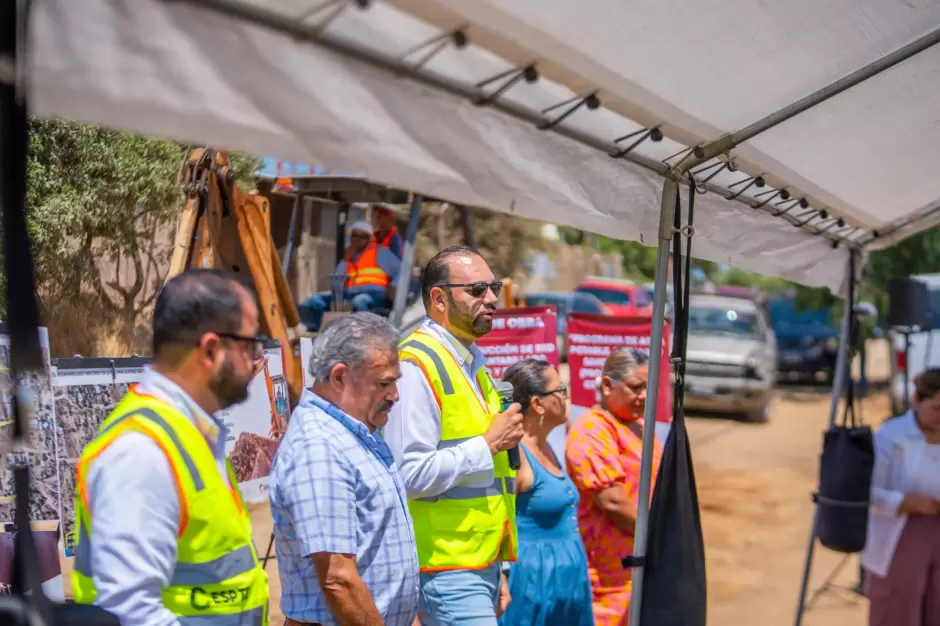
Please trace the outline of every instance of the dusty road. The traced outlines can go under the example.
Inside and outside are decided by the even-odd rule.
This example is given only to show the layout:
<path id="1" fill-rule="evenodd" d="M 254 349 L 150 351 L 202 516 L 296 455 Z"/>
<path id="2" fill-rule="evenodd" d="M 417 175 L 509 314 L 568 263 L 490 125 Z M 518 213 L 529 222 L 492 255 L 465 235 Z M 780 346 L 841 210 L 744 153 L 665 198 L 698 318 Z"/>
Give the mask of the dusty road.
<path id="1" fill-rule="evenodd" d="M 770 424 L 754 425 L 710 417 L 692 417 L 689 424 L 702 511 L 706 550 L 709 599 L 709 625 L 758 624 L 765 626 L 792 625 L 813 510 L 810 495 L 816 486 L 817 463 L 822 433 L 828 421 L 829 398 L 821 393 L 781 391 Z M 805 626 L 863 626 L 866 622 L 867 602 L 849 590 L 858 581 L 858 559 L 852 556 L 830 589 L 816 599 L 804 618 Z M 809 594 L 820 586 L 843 558 L 817 546 Z M 888 404 L 884 397 L 873 397 L 862 404 L 866 423 L 878 423 L 887 416 Z"/>

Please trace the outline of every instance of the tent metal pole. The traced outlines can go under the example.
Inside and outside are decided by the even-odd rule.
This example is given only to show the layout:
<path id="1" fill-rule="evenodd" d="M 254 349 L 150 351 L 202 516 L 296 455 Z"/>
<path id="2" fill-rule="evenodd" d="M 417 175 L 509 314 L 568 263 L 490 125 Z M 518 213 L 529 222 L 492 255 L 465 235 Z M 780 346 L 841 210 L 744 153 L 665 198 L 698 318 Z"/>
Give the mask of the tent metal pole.
<path id="1" fill-rule="evenodd" d="M 828 423 L 830 429 L 834 426 L 841 398 L 845 389 L 850 367 L 849 355 L 851 348 L 849 341 L 854 304 L 854 298 L 856 278 L 856 257 L 857 251 L 850 249 L 847 263 L 848 285 L 845 309 L 843 317 L 839 343 L 839 347 L 833 380 L 833 388 Z M 806 598 L 815 548 L 818 508 L 818 503 L 814 508 L 811 531 L 804 564 L 795 620 L 795 626 L 801 626 L 806 602 Z"/>
<path id="2" fill-rule="evenodd" d="M 297 192 L 293 204 L 287 239 L 286 249 L 282 261 L 282 273 L 287 277 L 291 262 L 291 260 L 295 246 L 295 242 L 300 216 L 303 211 L 304 197 L 303 193 Z"/>
<path id="3" fill-rule="evenodd" d="M 395 296 L 392 317 L 392 322 L 397 329 L 401 327 L 410 288 L 411 278 L 413 268 L 418 227 L 423 201 L 422 195 L 413 194 L 406 236 Z"/>
<path id="4" fill-rule="evenodd" d="M 647 395 L 644 418 L 641 464 L 634 546 L 634 558 L 646 557 L 648 530 L 650 495 L 652 480 L 652 461 L 655 439 L 655 427 L 657 414 L 662 354 L 662 344 L 665 320 L 666 289 L 671 242 L 673 237 L 675 206 L 679 183 L 668 176 L 664 181 L 661 203 L 651 332 L 648 386 L 653 392 Z M 640 615 L 642 603 L 645 562 L 632 571 L 632 588 L 628 624 L 640 626 Z"/>
<path id="5" fill-rule="evenodd" d="M 487 95 L 482 89 L 462 84 L 458 81 L 424 68 L 418 71 L 399 58 L 390 58 L 321 29 L 317 30 L 307 24 L 244 0 L 163 0 L 168 4 L 177 3 L 186 4 L 274 31 L 333 52 L 402 78 L 418 82 L 443 92 L 474 102 Z M 590 148 L 612 155 L 621 152 L 620 147 L 611 141 L 593 136 L 572 125 L 561 124 L 551 127 L 551 132 L 570 139 Z M 498 98 L 489 102 L 488 106 L 523 122 L 540 126 L 552 121 L 545 114 L 530 110 L 508 98 Z M 630 150 L 622 158 L 660 176 L 665 176 L 671 169 L 661 161 Z M 700 187 L 721 197 L 754 208 L 757 202 L 745 195 L 735 193 L 716 184 L 699 182 Z M 684 179 L 688 169 L 708 159 L 696 159 L 697 153 L 731 136 L 727 135 L 693 151 L 672 170 L 672 175 L 677 177 L 680 170 Z M 847 247 L 858 247 L 855 241 L 843 241 L 831 233 L 820 233 L 804 223 L 800 229 Z M 714 154 L 720 154 L 731 148 L 715 149 Z"/>
<path id="6" fill-rule="evenodd" d="M 690 168 L 716 157 L 768 130 L 876 75 L 881 73 L 939 43 L 940 43 L 940 29 L 937 29 L 900 48 L 792 103 L 743 128 L 723 136 L 701 147 L 688 156 L 676 167 L 677 171 L 686 172 Z"/>

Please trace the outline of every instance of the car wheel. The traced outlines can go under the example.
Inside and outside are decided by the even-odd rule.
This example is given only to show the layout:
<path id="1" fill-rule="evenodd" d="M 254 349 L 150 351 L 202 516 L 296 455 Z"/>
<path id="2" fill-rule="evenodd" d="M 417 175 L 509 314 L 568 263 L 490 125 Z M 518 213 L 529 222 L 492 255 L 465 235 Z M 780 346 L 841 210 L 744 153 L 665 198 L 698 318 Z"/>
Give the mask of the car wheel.
<path id="1" fill-rule="evenodd" d="M 761 408 L 746 414 L 745 417 L 745 421 L 749 423 L 766 423 L 770 421 L 772 413 L 772 409 L 773 403 L 771 399 L 768 399 L 764 406 Z"/>

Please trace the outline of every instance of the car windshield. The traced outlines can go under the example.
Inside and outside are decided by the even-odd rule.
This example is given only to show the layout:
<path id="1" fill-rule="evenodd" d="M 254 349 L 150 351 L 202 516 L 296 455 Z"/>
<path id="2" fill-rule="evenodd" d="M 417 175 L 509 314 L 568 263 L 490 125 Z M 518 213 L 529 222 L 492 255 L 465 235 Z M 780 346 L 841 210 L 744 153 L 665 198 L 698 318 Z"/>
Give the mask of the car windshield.
<path id="1" fill-rule="evenodd" d="M 564 299 L 537 295 L 535 296 L 526 296 L 526 306 L 532 306 L 555 305 L 558 317 L 564 317 L 567 313 L 567 308 L 568 302 Z"/>
<path id="2" fill-rule="evenodd" d="M 630 305 L 630 300 L 629 294 L 625 291 L 611 289 L 607 289 L 599 287 L 587 287 L 583 286 L 577 288 L 576 291 L 582 293 L 587 293 L 595 296 L 603 303 L 619 305 Z"/>
<path id="3" fill-rule="evenodd" d="M 730 308 L 722 307 L 718 308 L 699 308 L 691 309 L 689 313 L 689 333 L 693 335 L 709 335 L 732 336 L 752 339 L 760 337 L 760 328 L 756 313 L 740 311 Z"/>
<path id="4" fill-rule="evenodd" d="M 603 312 L 602 305 L 596 300 L 586 294 L 575 294 L 572 309 L 574 313 L 589 313 L 598 314 Z"/>

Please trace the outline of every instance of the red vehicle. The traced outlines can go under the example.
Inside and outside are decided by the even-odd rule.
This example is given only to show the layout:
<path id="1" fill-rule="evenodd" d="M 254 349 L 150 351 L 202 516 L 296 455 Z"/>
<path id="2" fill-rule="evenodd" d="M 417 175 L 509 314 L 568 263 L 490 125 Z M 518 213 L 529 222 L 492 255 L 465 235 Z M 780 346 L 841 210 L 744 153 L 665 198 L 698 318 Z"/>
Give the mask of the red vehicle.
<path id="1" fill-rule="evenodd" d="M 636 284 L 631 281 L 607 278 L 590 278 L 580 282 L 574 292 L 591 294 L 600 300 L 613 316 L 652 316 L 652 299 L 647 291 L 641 286 Z"/>

